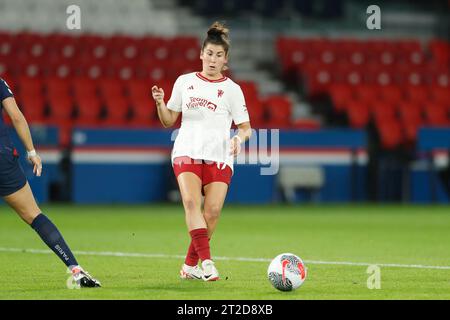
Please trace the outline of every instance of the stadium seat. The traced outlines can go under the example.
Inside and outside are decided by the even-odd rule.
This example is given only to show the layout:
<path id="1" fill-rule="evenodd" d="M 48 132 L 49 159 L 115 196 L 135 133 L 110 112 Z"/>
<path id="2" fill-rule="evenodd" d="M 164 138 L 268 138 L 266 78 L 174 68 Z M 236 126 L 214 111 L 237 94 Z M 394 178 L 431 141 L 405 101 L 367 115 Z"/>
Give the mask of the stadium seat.
<path id="1" fill-rule="evenodd" d="M 18 79 L 18 82 L 19 90 L 17 91 L 21 97 L 29 96 L 33 97 L 35 96 L 39 97 L 43 95 L 43 83 L 41 79 L 39 78 L 22 77 Z"/>
<path id="2" fill-rule="evenodd" d="M 237 84 L 240 86 L 246 100 L 250 99 L 254 99 L 258 97 L 258 89 L 254 81 L 237 81 Z"/>
<path id="3" fill-rule="evenodd" d="M 132 96 L 130 100 L 132 116 L 130 123 L 131 125 L 138 126 L 144 125 L 147 126 L 151 126 L 155 124 L 157 120 L 156 119 L 156 110 L 154 106 L 154 102 L 150 98 L 144 99 L 136 98 Z"/>
<path id="4" fill-rule="evenodd" d="M 96 85 L 96 81 L 95 81 L 90 78 L 81 77 L 77 77 L 72 80 L 72 85 L 73 93 L 76 98 L 82 98 L 80 97 L 89 98 L 93 97 L 95 98 L 97 94 Z"/>
<path id="5" fill-rule="evenodd" d="M 291 107 L 292 109 L 291 101 L 285 96 L 274 95 L 269 97 L 264 100 L 264 104 L 268 115 L 268 127 L 273 128 L 287 128 L 291 126 Z"/>
<path id="6" fill-rule="evenodd" d="M 445 105 L 450 105 L 450 87 L 443 87 L 435 86 L 431 88 L 431 98 L 436 102 Z"/>
<path id="7" fill-rule="evenodd" d="M 403 141 L 403 134 L 402 130 L 401 125 L 397 120 L 393 119 L 393 120 L 385 122 L 378 123 L 377 127 L 381 145 L 385 149 L 393 149 L 401 145 Z"/>
<path id="8" fill-rule="evenodd" d="M 306 92 L 309 97 L 313 97 L 327 94 L 331 85 L 333 81 L 333 77 L 332 73 L 327 66 L 321 65 L 314 68 L 309 67 L 305 70 L 304 75 L 304 80 Z"/>
<path id="9" fill-rule="evenodd" d="M 266 115 L 263 102 L 258 98 L 254 98 L 252 99 L 247 99 L 246 102 L 249 115 L 251 123 L 252 128 L 262 128 L 265 126 L 266 122 Z"/>
<path id="10" fill-rule="evenodd" d="M 371 102 L 376 101 L 380 98 L 379 93 L 379 88 L 378 86 L 370 85 L 360 85 L 355 87 L 355 94 L 358 100 L 370 103 Z"/>
<path id="11" fill-rule="evenodd" d="M 107 78 L 105 79 L 101 79 L 97 82 L 100 96 L 104 101 L 109 96 L 122 98 L 124 95 L 125 91 L 124 90 L 124 83 L 119 79 L 111 79 Z"/>
<path id="12" fill-rule="evenodd" d="M 382 86 L 380 89 L 380 95 L 383 100 L 387 102 L 389 102 L 393 104 L 397 104 L 398 103 L 404 99 L 403 94 L 401 90 L 398 86 L 390 85 L 388 86 Z"/>
<path id="13" fill-rule="evenodd" d="M 105 120 L 101 123 L 109 125 L 125 125 L 129 111 L 128 101 L 122 96 L 110 96 L 105 100 L 106 106 L 106 110 L 107 114 Z"/>
<path id="14" fill-rule="evenodd" d="M 68 80 L 52 77 L 54 78 L 48 78 L 45 80 L 45 84 L 46 92 L 47 96 L 70 97 L 70 84 Z"/>
<path id="15" fill-rule="evenodd" d="M 445 105 L 436 103 L 430 103 L 425 106 L 424 111 L 425 117 L 427 121 L 428 124 L 434 126 L 448 126 L 450 125 L 450 121 L 449 114 Z"/>
<path id="16" fill-rule="evenodd" d="M 396 111 L 394 106 L 391 102 L 381 101 L 377 100 L 368 105 L 371 110 L 370 110 L 374 118 L 377 123 L 386 121 L 390 121 L 396 117 Z"/>
<path id="17" fill-rule="evenodd" d="M 348 118 L 350 126 L 354 128 L 364 128 L 368 124 L 370 117 L 370 112 L 369 108 L 368 103 L 355 100 L 353 100 L 348 102 L 346 107 L 347 113 Z"/>
<path id="18" fill-rule="evenodd" d="M 47 97 L 47 101 L 49 106 L 50 115 L 49 120 L 55 123 L 66 122 L 72 119 L 73 113 L 73 102 L 71 98 L 62 96 L 55 95 Z"/>
<path id="19" fill-rule="evenodd" d="M 399 102 L 397 110 L 401 120 L 405 123 L 410 122 L 421 122 L 422 116 L 422 110 L 420 104 L 413 102 L 408 101 L 404 101 L 400 103 Z"/>
<path id="20" fill-rule="evenodd" d="M 79 97 L 76 102 L 77 109 L 77 113 L 76 124 L 81 125 L 94 125 L 99 123 L 100 119 L 101 108 L 101 104 L 99 99 L 95 97 L 91 97 L 87 98 L 83 97 Z"/>
<path id="21" fill-rule="evenodd" d="M 126 81 L 125 84 L 125 90 L 128 96 L 135 98 L 148 98 L 151 93 L 151 82 L 145 80 L 137 79 L 132 79 L 134 80 Z"/>
<path id="22" fill-rule="evenodd" d="M 439 39 L 434 39 L 429 42 L 429 50 L 432 56 L 432 58 L 438 65 L 442 65 L 449 66 L 450 62 L 450 44 L 447 42 L 443 40 Z"/>
<path id="23" fill-rule="evenodd" d="M 429 91 L 427 86 L 421 85 L 417 86 L 409 85 L 404 87 L 403 86 L 403 91 L 406 98 L 411 102 L 415 103 L 422 104 L 426 102 L 430 99 Z"/>
<path id="24" fill-rule="evenodd" d="M 352 87 L 348 85 L 344 84 L 333 84 L 330 88 L 329 92 L 331 100 L 332 101 L 334 110 L 338 112 L 344 112 L 348 102 L 354 99 Z"/>
<path id="25" fill-rule="evenodd" d="M 31 123 L 40 122 L 44 121 L 45 117 L 45 101 L 42 95 L 23 95 L 18 102 L 20 108 L 23 112 L 27 121 Z"/>

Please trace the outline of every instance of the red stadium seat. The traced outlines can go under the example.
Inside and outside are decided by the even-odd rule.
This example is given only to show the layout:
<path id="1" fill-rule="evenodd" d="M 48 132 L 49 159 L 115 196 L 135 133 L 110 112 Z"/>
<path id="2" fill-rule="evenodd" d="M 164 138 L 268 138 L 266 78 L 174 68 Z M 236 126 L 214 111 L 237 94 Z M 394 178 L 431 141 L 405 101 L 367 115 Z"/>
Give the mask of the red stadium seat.
<path id="1" fill-rule="evenodd" d="M 411 102 L 421 104 L 428 102 L 430 98 L 428 87 L 423 85 L 417 86 L 410 85 L 408 86 L 403 87 L 404 93 L 407 99 Z"/>
<path id="2" fill-rule="evenodd" d="M 45 69 L 45 73 L 46 77 L 63 78 L 73 78 L 76 74 L 77 70 L 77 66 L 76 65 L 72 60 L 68 59 L 62 59 L 54 58 L 46 64 Z"/>
<path id="3" fill-rule="evenodd" d="M 390 121 L 378 123 L 377 127 L 381 145 L 385 149 L 393 149 L 401 145 L 403 141 L 403 135 L 401 125 L 396 119 Z"/>
<path id="4" fill-rule="evenodd" d="M 291 126 L 291 110 L 292 106 L 291 102 L 287 97 L 283 96 L 274 95 L 266 98 L 264 102 L 269 118 L 268 126 L 272 128 L 286 128 Z"/>
<path id="5" fill-rule="evenodd" d="M 402 124 L 403 126 L 406 143 L 410 144 L 414 144 L 416 142 L 417 138 L 418 129 L 423 125 L 422 121 L 418 120 L 414 121 L 404 122 Z"/>
<path id="6" fill-rule="evenodd" d="M 307 95 L 310 97 L 327 94 L 332 83 L 334 79 L 332 73 L 329 69 L 329 67 L 322 65 L 315 67 L 309 67 L 305 70 L 304 74 L 304 78 Z"/>
<path id="7" fill-rule="evenodd" d="M 80 96 L 76 102 L 77 108 L 77 114 L 76 123 L 79 125 L 94 125 L 98 123 L 100 119 L 101 108 L 101 104 L 98 98 L 94 97 L 85 98 Z"/>
<path id="8" fill-rule="evenodd" d="M 96 81 L 93 80 L 89 78 L 82 77 L 78 77 L 73 79 L 72 84 L 73 93 L 76 98 L 82 98 L 80 97 L 88 98 L 95 97 L 97 94 L 96 85 Z"/>
<path id="9" fill-rule="evenodd" d="M 47 78 L 45 82 L 46 93 L 48 97 L 50 96 L 69 97 L 70 95 L 70 88 L 69 81 L 64 79 L 56 78 Z"/>
<path id="10" fill-rule="evenodd" d="M 398 104 L 398 108 L 397 110 L 401 120 L 405 123 L 406 122 L 422 122 L 422 116 L 421 114 L 422 110 L 420 104 L 408 101 L 405 101 Z"/>
<path id="11" fill-rule="evenodd" d="M 376 101 L 380 98 L 379 93 L 379 88 L 378 86 L 368 85 L 360 85 L 355 87 L 355 94 L 358 99 L 358 100 L 370 103 L 371 102 Z"/>
<path id="12" fill-rule="evenodd" d="M 384 86 L 380 88 L 380 93 L 381 97 L 384 101 L 396 104 L 403 100 L 403 94 L 401 90 L 398 86 L 390 85 L 388 86 Z"/>
<path id="13" fill-rule="evenodd" d="M 169 40 L 159 37 L 153 37 L 149 36 L 151 37 L 146 37 L 140 40 L 140 47 L 143 51 L 142 56 L 148 57 L 153 60 L 154 59 L 160 61 L 169 59 L 170 53 L 171 44 Z"/>
<path id="14" fill-rule="evenodd" d="M 156 121 L 156 110 L 153 101 L 149 98 L 145 99 L 135 98 L 131 97 L 130 104 L 131 102 L 131 107 L 132 115 L 131 124 L 136 125 L 153 125 Z"/>
<path id="15" fill-rule="evenodd" d="M 445 105 L 434 103 L 430 103 L 425 106 L 424 111 L 425 117 L 427 121 L 428 124 L 434 126 L 448 126 L 450 125 L 450 121 L 449 114 Z"/>
<path id="16" fill-rule="evenodd" d="M 403 101 L 398 104 L 398 111 L 400 118 L 404 131 L 406 142 L 410 144 L 414 144 L 416 140 L 417 136 L 418 129 L 423 123 L 423 119 L 421 114 L 422 110 L 420 105 L 416 103 L 408 101 Z"/>
<path id="17" fill-rule="evenodd" d="M 108 74 L 112 73 L 111 70 L 112 68 L 107 61 L 99 61 L 85 60 L 87 61 L 80 60 L 82 61 L 77 61 L 76 68 L 74 72 L 77 76 L 83 77 L 87 77 L 93 79 L 97 79 L 108 76 Z"/>
<path id="18" fill-rule="evenodd" d="M 49 56 L 51 61 L 55 60 L 66 59 L 73 59 L 81 54 L 81 46 L 79 45 L 79 41 L 77 37 L 71 36 L 66 34 L 58 33 L 53 33 L 48 36 L 48 44 Z"/>
<path id="19" fill-rule="evenodd" d="M 237 81 L 238 85 L 240 86 L 246 100 L 250 99 L 254 99 L 258 97 L 258 89 L 256 84 L 252 81 Z"/>
<path id="20" fill-rule="evenodd" d="M 354 128 L 361 128 L 365 127 L 368 123 L 370 118 L 370 112 L 369 108 L 368 103 L 360 101 L 349 101 L 347 104 L 347 114 L 350 126 Z"/>
<path id="21" fill-rule="evenodd" d="M 434 101 L 441 104 L 448 106 L 450 105 L 450 87 L 442 87 L 436 86 L 431 88 L 431 96 Z"/>
<path id="22" fill-rule="evenodd" d="M 69 97 L 64 97 L 56 95 L 47 97 L 48 102 L 50 110 L 50 120 L 58 123 L 61 122 L 65 122 L 69 121 L 72 117 L 73 113 L 73 100 Z"/>
<path id="23" fill-rule="evenodd" d="M 131 97 L 142 98 L 147 98 L 150 96 L 151 92 L 151 82 L 150 82 L 146 80 L 145 80 L 136 79 L 125 82 L 125 87 L 127 95 Z"/>
<path id="24" fill-rule="evenodd" d="M 179 37 L 174 37 L 170 43 L 171 50 L 170 51 L 171 58 L 178 59 L 186 61 L 198 61 L 200 54 L 200 45 L 198 37 L 178 36 Z"/>
<path id="25" fill-rule="evenodd" d="M 124 82 L 119 79 L 101 79 L 98 81 L 98 85 L 99 93 L 103 100 L 106 100 L 107 96 L 120 97 L 124 97 Z"/>
<path id="26" fill-rule="evenodd" d="M 331 101 L 332 99 L 333 106 L 335 111 L 340 112 L 345 111 L 348 102 L 354 99 L 353 92 L 353 90 L 351 86 L 344 84 L 335 84 L 330 87 L 330 92 L 329 90 Z"/>
<path id="27" fill-rule="evenodd" d="M 36 122 L 40 122 L 44 121 L 45 117 L 45 101 L 41 95 L 37 96 L 27 95 L 23 95 L 19 102 L 20 108 L 24 114 L 24 115 L 28 122 L 32 123 Z"/>
<path id="28" fill-rule="evenodd" d="M 437 39 L 435 39 L 429 42 L 429 50 L 431 53 L 433 59 L 436 63 L 440 65 L 444 65 L 448 66 L 450 63 L 450 43 L 443 40 Z"/>
<path id="29" fill-rule="evenodd" d="M 251 123 L 252 128 L 263 128 L 266 122 L 266 116 L 263 102 L 259 99 L 258 98 L 254 98 L 252 99 L 248 99 L 246 100 L 247 108 L 249 115 Z"/>
<path id="30" fill-rule="evenodd" d="M 79 43 L 81 47 L 81 51 L 79 55 L 83 56 L 87 59 L 94 61 L 106 61 L 109 57 L 112 51 L 111 48 L 111 39 L 107 37 L 98 35 L 88 34 L 82 34 L 79 38 Z"/>
<path id="31" fill-rule="evenodd" d="M 371 111 L 374 118 L 377 123 L 386 121 L 390 121 L 396 117 L 396 111 L 394 106 L 392 103 L 383 101 L 376 101 L 372 103 L 371 102 L 370 107 Z"/>
<path id="32" fill-rule="evenodd" d="M 136 38 L 128 36 L 122 35 L 115 35 L 110 38 L 109 49 L 110 50 L 109 57 L 109 61 L 113 62 L 117 60 L 126 61 L 131 61 L 138 58 L 141 54 L 140 50 L 141 46 L 140 41 Z"/>
<path id="33" fill-rule="evenodd" d="M 106 99 L 106 108 L 107 116 L 103 123 L 103 124 L 114 125 L 122 125 L 126 124 L 126 122 L 129 111 L 128 101 L 124 97 L 116 96 L 110 96 L 110 98 Z"/>
<path id="34" fill-rule="evenodd" d="M 335 76 L 335 80 L 340 83 L 355 86 L 362 84 L 364 80 L 364 76 L 365 72 L 363 67 L 349 64 L 345 63 L 339 63 L 332 71 Z"/>
<path id="35" fill-rule="evenodd" d="M 39 78 L 35 78 L 23 77 L 18 79 L 18 84 L 19 88 L 18 92 L 21 97 L 30 96 L 32 97 L 35 96 L 39 97 L 43 95 L 43 83 L 41 79 Z"/>

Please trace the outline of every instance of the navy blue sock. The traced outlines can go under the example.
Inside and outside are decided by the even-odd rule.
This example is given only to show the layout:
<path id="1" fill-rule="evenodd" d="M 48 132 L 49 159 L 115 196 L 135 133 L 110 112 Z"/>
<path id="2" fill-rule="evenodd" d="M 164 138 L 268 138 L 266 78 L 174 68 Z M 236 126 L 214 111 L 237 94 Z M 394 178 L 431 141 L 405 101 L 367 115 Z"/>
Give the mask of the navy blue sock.
<path id="1" fill-rule="evenodd" d="M 41 213 L 35 218 L 31 224 L 31 227 L 38 233 L 41 238 L 52 251 L 68 266 L 78 265 L 76 260 L 61 234 L 56 227 L 45 215 Z"/>

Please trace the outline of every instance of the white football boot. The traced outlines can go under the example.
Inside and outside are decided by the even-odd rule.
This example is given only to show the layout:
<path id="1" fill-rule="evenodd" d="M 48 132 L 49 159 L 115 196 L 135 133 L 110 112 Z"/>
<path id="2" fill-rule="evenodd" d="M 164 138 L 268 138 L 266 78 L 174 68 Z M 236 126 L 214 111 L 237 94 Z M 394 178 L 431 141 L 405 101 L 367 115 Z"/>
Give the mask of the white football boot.
<path id="1" fill-rule="evenodd" d="M 180 271 L 180 278 L 183 279 L 190 279 L 199 280 L 203 279 L 203 273 L 202 269 L 198 266 L 191 266 L 184 264 L 183 265 Z"/>
<path id="2" fill-rule="evenodd" d="M 80 288 L 87 287 L 101 287 L 101 283 L 90 275 L 89 273 L 85 271 L 79 266 L 76 266 L 71 270 L 73 279 L 77 284 Z"/>
<path id="3" fill-rule="evenodd" d="M 219 275 L 218 271 L 215 266 L 213 261 L 208 259 L 202 262 L 203 274 L 203 280 L 206 281 L 214 281 L 219 280 Z"/>

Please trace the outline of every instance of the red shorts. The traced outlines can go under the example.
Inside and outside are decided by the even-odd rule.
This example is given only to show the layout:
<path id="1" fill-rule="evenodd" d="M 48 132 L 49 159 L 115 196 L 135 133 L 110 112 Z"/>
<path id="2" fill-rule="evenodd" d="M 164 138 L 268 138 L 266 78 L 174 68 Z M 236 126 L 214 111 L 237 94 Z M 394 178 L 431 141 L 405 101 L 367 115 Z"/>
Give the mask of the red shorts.
<path id="1" fill-rule="evenodd" d="M 191 172 L 195 174 L 199 177 L 202 182 L 202 187 L 210 183 L 215 182 L 223 182 L 229 185 L 231 181 L 232 172 L 231 168 L 223 163 L 219 163 L 211 161 L 205 160 L 195 160 L 191 158 L 186 156 L 176 157 L 173 161 L 173 168 L 176 178 L 180 174 L 184 172 Z"/>

